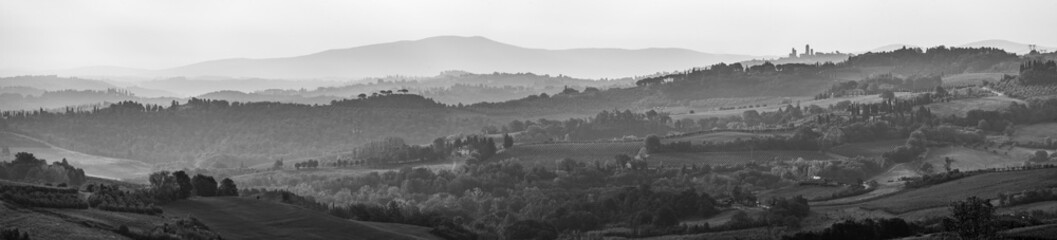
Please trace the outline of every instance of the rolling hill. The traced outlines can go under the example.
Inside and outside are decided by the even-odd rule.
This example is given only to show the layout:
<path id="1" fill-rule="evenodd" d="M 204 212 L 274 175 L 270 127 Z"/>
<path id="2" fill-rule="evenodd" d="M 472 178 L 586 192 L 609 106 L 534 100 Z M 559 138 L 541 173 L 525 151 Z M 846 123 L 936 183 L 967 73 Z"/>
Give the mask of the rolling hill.
<path id="1" fill-rule="evenodd" d="M 971 47 L 975 48 L 984 47 L 990 47 L 995 48 L 1002 49 L 1008 52 L 1011 52 L 1019 54 L 1025 54 L 1030 51 L 1029 44 L 1010 41 L 1006 40 L 996 39 L 992 39 L 990 40 L 986 40 L 973 42 L 960 45 L 960 47 Z M 1044 51 L 1048 52 L 1052 51 L 1057 50 L 1057 48 L 1051 47 L 1042 46 L 1038 46 L 1038 51 Z"/>

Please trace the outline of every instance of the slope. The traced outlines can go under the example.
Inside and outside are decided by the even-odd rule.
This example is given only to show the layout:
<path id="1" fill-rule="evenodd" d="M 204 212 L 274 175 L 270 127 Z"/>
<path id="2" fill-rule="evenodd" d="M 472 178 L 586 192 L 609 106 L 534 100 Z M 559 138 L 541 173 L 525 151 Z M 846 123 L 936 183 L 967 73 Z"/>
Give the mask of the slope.
<path id="1" fill-rule="evenodd" d="M 162 206 L 167 215 L 183 216 L 190 215 L 200 220 L 216 232 L 226 239 L 439 239 L 428 234 L 428 228 L 408 225 L 373 223 L 368 224 L 354 221 L 350 221 L 295 206 L 254 199 L 233 197 L 215 197 L 213 198 L 198 198 L 173 202 Z"/>

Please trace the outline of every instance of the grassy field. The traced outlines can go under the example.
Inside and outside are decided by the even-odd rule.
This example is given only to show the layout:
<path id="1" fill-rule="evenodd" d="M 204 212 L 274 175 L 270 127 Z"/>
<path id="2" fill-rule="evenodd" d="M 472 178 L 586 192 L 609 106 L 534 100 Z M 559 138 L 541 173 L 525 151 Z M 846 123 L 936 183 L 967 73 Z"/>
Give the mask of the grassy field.
<path id="1" fill-rule="evenodd" d="M 63 214 L 57 214 L 45 209 L 36 209 L 22 208 L 15 206 L 9 205 L 0 201 L 0 224 L 4 229 L 11 228 L 17 228 L 21 231 L 28 232 L 32 239 L 71 239 L 70 236 L 77 236 L 77 239 L 129 239 L 115 233 L 108 229 L 103 229 L 89 226 L 94 225 L 104 228 L 112 225 L 107 224 L 101 220 L 93 221 L 84 221 L 69 217 Z M 97 210 L 65 210 L 62 212 L 83 211 L 99 211 Z"/>
<path id="2" fill-rule="evenodd" d="M 1057 169 L 1037 169 L 1035 170 L 989 173 L 972 176 L 928 187 L 908 190 L 863 203 L 835 206 L 818 207 L 819 211 L 841 210 L 851 208 L 874 209 L 896 214 L 907 213 L 912 211 L 928 209 L 946 206 L 950 201 L 963 200 L 971 196 L 976 196 L 984 198 L 994 198 L 1000 193 L 1026 190 L 1044 187 L 1052 187 L 1057 186 Z"/>
<path id="3" fill-rule="evenodd" d="M 989 111 L 1006 109 L 1014 102 L 1023 102 L 1019 100 L 1003 96 L 989 96 L 991 97 L 974 98 L 954 100 L 949 102 L 933 103 L 925 106 L 934 113 L 933 114 L 946 117 L 952 115 L 964 117 L 969 110 L 984 110 Z"/>
<path id="4" fill-rule="evenodd" d="M 883 153 L 891 150 L 900 145 L 904 145 L 906 141 L 903 139 L 899 139 L 895 140 L 891 140 L 846 144 L 831 148 L 829 151 L 833 153 L 848 157 L 862 156 L 865 157 L 880 157 Z"/>
<path id="5" fill-rule="evenodd" d="M 47 148 L 48 146 L 42 143 L 28 139 L 12 133 L 6 132 L 0 132 L 0 147 L 19 148 Z M 10 157 L 14 157 L 12 156 L 4 156 L 5 158 Z M 13 154 L 17 152 L 12 151 Z"/>
<path id="6" fill-rule="evenodd" d="M 522 145 L 499 153 L 494 159 L 506 159 L 515 158 L 526 167 L 540 166 L 547 168 L 554 168 L 558 159 L 569 158 L 582 162 L 589 163 L 595 161 L 605 162 L 612 161 L 614 156 L 618 154 L 626 154 L 634 156 L 643 145 L 638 142 L 630 142 L 626 143 L 579 143 L 557 144 Z M 753 152 L 708 152 L 686 153 L 661 153 L 651 154 L 647 160 L 650 166 L 677 166 L 693 164 L 732 164 L 745 163 L 753 161 L 770 161 L 776 159 L 785 160 L 801 158 L 812 160 L 831 159 L 833 158 L 823 153 L 812 151 L 755 151 Z"/>
<path id="7" fill-rule="evenodd" d="M 705 141 L 712 142 L 728 142 L 740 139 L 747 139 L 768 137 L 781 136 L 787 136 L 792 134 L 792 132 L 780 133 L 756 133 L 734 132 L 714 132 L 716 133 L 701 134 L 679 137 L 678 138 L 662 139 L 662 143 L 679 142 L 688 141 L 694 144 L 699 144 Z"/>
<path id="8" fill-rule="evenodd" d="M 937 171 L 943 171 L 944 159 L 948 157 L 954 160 L 951 165 L 952 169 L 959 169 L 963 171 L 991 168 L 1022 166 L 1026 159 L 1015 152 L 1011 152 L 1007 154 L 1005 150 L 997 150 L 997 153 L 980 149 L 976 149 L 957 146 L 950 146 L 952 147 L 930 148 L 926 155 L 925 162 L 933 165 Z"/>
<path id="9" fill-rule="evenodd" d="M 1044 142 L 1047 138 L 1051 138 L 1057 140 L 1057 123 L 1042 123 L 1016 127 L 1015 133 L 1012 140 L 1019 142 Z"/>
<path id="10" fill-rule="evenodd" d="M 373 223 L 369 224 L 337 218 L 323 213 L 307 210 L 299 207 L 262 200 L 234 197 L 215 197 L 211 198 L 198 198 L 173 202 L 162 206 L 167 215 L 185 216 L 190 215 L 197 218 L 226 239 L 440 239 L 427 233 L 429 228 L 408 225 Z"/>
<path id="11" fill-rule="evenodd" d="M 59 161 L 66 159 L 76 167 L 84 169 L 87 175 L 115 179 L 124 179 L 143 178 L 151 172 L 152 165 L 143 162 L 134 160 L 108 157 L 93 155 L 57 147 L 41 141 L 17 134 L 8 132 L 0 132 L 0 146 L 10 146 L 11 153 L 28 152 L 33 154 L 39 159 L 44 159 L 50 162 Z M 13 159 L 13 156 L 7 158 Z"/>
<path id="12" fill-rule="evenodd" d="M 40 159 L 45 159 L 49 162 L 60 161 L 65 158 L 74 166 L 85 170 L 86 175 L 114 179 L 126 179 L 143 178 L 151 172 L 151 165 L 139 161 L 106 157 L 93 155 L 57 148 L 31 148 L 15 147 L 10 149 L 13 153 L 22 152 L 28 152 Z"/>

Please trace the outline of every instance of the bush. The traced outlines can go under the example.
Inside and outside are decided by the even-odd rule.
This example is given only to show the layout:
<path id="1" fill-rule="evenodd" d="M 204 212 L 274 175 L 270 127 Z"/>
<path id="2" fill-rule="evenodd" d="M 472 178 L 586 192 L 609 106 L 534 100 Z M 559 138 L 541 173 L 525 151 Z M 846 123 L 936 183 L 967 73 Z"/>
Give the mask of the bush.
<path id="1" fill-rule="evenodd" d="M 81 199 L 77 192 L 77 189 L 63 188 L 57 188 L 38 186 L 34 186 L 26 185 L 22 186 L 0 185 L 0 197 L 10 202 L 22 205 L 34 207 L 55 208 L 76 208 L 81 209 L 88 208 L 88 204 Z"/>
<path id="2" fill-rule="evenodd" d="M 853 220 L 847 220 L 843 222 L 837 223 L 821 231 L 815 232 L 804 232 L 791 235 L 783 236 L 782 240 L 843 240 L 847 239 L 874 240 L 889 239 L 907 237 L 916 234 L 916 230 L 917 226 L 898 218 L 893 218 L 889 219 L 867 219 L 859 221 Z"/>
<path id="3" fill-rule="evenodd" d="M 0 230 L 0 240 L 30 240 L 29 233 L 27 232 L 20 232 L 20 230 L 16 228 L 12 229 L 6 229 Z"/>
<path id="4" fill-rule="evenodd" d="M 88 199 L 88 203 L 91 207 L 106 211 L 126 212 L 153 215 L 162 214 L 162 209 L 154 205 L 153 198 L 149 192 L 145 190 L 137 190 L 128 192 L 120 190 L 118 186 L 113 186 L 99 185 L 97 189 Z"/>

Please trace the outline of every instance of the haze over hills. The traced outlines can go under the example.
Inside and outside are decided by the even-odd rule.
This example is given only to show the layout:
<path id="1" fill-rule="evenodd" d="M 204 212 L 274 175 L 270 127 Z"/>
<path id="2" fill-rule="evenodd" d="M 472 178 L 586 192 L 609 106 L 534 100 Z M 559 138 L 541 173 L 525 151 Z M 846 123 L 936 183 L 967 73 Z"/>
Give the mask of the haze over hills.
<path id="1" fill-rule="evenodd" d="M 281 58 L 253 59 L 229 59 L 210 61 L 149 73 L 153 75 L 182 76 L 226 76 L 276 78 L 356 78 L 396 75 L 429 76 L 445 70 L 459 70 L 484 73 L 495 72 L 531 72 L 540 74 L 567 75 L 590 78 L 611 78 L 650 74 L 663 71 L 749 59 L 751 56 L 737 55 L 709 54 L 685 49 L 667 48 L 657 48 L 632 50 L 607 48 L 554 50 L 526 48 L 498 42 L 482 37 L 441 36 L 412 41 L 403 41 L 350 48 L 329 50 L 309 55 Z"/>
<path id="2" fill-rule="evenodd" d="M 996 39 L 992 39 L 990 40 L 986 40 L 968 43 L 960 45 L 958 47 L 990 47 L 1002 49 L 1008 52 L 1011 52 L 1019 54 L 1025 54 L 1030 52 L 1030 44 L 1020 43 L 1006 40 Z M 1057 50 L 1057 48 L 1052 47 L 1040 46 L 1036 46 L 1039 51 L 1049 52 Z"/>
<path id="3" fill-rule="evenodd" d="M 2 71 L 3 75 L 52 74 L 67 76 L 97 77 L 125 81 L 139 81 L 172 77 L 186 77 L 190 78 L 207 77 L 289 79 L 319 79 L 342 80 L 381 77 L 394 75 L 413 76 L 432 76 L 443 71 L 456 70 L 479 73 L 505 72 L 509 73 L 528 72 L 539 74 L 564 75 L 587 79 L 633 77 L 675 70 L 706 66 L 720 62 L 763 61 L 776 58 L 772 56 L 754 56 L 734 54 L 710 54 L 682 48 L 649 48 L 643 49 L 587 48 L 557 50 L 526 48 L 495 41 L 484 37 L 439 36 L 417 40 L 384 43 L 341 49 L 334 49 L 306 55 L 277 58 L 240 58 L 213 60 L 165 69 L 153 70 L 112 66 L 93 66 L 62 70 L 44 71 L 20 71 L 9 69 Z M 1028 44 L 1004 40 L 985 40 L 955 46 L 964 47 L 993 47 L 1020 54 L 1029 52 Z M 904 46 L 913 48 L 919 45 L 901 43 L 882 46 L 861 52 L 880 52 L 896 50 Z M 1052 51 L 1057 48 L 1038 46 L 1040 51 Z M 834 58 L 829 60 L 839 60 L 844 58 Z"/>

